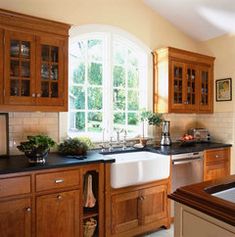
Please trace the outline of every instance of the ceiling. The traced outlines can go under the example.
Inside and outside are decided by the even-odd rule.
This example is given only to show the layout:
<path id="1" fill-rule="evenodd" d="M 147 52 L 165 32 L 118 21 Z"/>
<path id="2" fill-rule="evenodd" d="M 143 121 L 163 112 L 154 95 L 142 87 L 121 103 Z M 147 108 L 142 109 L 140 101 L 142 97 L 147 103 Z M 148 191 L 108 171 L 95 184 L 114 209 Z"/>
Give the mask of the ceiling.
<path id="1" fill-rule="evenodd" d="M 208 40 L 226 34 L 231 33 L 235 33 L 235 7 L 234 0 L 145 0 L 143 1 L 159 14 L 170 21 L 173 24 L 182 31 L 193 38 L 197 40 L 202 41 Z"/>

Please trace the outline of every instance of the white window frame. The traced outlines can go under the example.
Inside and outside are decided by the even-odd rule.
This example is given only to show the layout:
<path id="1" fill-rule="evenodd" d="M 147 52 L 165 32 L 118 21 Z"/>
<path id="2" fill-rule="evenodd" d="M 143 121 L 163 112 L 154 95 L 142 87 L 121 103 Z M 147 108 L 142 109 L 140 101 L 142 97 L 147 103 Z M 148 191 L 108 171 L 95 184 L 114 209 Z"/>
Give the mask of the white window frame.
<path id="1" fill-rule="evenodd" d="M 146 81 L 142 80 L 138 81 L 143 84 L 139 88 L 146 88 L 140 91 L 140 97 L 143 104 L 139 107 L 145 107 L 150 110 L 153 106 L 152 101 L 152 93 L 153 89 L 152 76 L 152 58 L 150 49 L 143 44 L 142 42 L 132 35 L 127 32 L 115 27 L 100 25 L 85 25 L 87 26 L 72 27 L 70 34 L 70 43 L 74 42 L 82 37 L 86 38 L 95 34 L 95 35 L 103 37 L 106 42 L 104 44 L 109 44 L 107 48 L 108 48 L 107 56 L 104 60 L 103 69 L 103 74 L 107 78 L 112 78 L 112 71 L 113 65 L 107 66 L 108 62 L 112 64 L 112 54 L 111 45 L 110 45 L 113 41 L 113 37 L 115 37 L 115 40 L 125 41 L 125 44 L 130 48 L 136 51 L 142 51 L 142 55 L 139 56 L 145 60 L 145 65 L 140 72 L 140 78 L 144 76 L 146 77 Z M 85 134 L 81 132 L 75 133 L 69 132 L 69 124 L 68 120 L 69 112 L 67 113 L 60 113 L 60 137 L 61 139 L 67 136 L 73 137 L 76 136 L 90 136 L 92 140 L 98 142 L 103 139 L 102 135 L 100 134 L 96 137 L 92 134 L 87 133 Z M 109 108 L 113 108 L 112 105 L 112 99 L 108 100 L 104 100 L 103 96 L 103 109 L 104 117 L 108 117 Z M 110 112 L 109 117 L 103 127 L 109 128 L 112 127 L 113 120 Z M 113 131 L 106 129 L 105 131 L 104 138 L 106 141 L 110 139 Z M 112 83 L 112 79 L 110 80 L 104 80 L 103 86 L 111 88 Z M 111 98 L 112 94 L 111 90 L 109 90 L 109 98 Z M 147 131 L 145 136 L 152 134 Z M 141 132 L 142 132 L 140 127 L 140 135 L 142 135 Z"/>

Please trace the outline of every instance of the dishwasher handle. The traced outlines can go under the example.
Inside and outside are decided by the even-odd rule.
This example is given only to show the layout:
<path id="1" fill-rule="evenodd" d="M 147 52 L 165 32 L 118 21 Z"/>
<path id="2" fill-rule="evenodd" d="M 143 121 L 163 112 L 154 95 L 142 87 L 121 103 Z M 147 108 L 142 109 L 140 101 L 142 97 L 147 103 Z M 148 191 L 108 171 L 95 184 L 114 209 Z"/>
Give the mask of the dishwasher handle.
<path id="1" fill-rule="evenodd" d="M 201 160 L 204 158 L 200 157 L 196 157 L 194 158 L 187 159 L 177 160 L 173 160 L 172 163 L 173 165 L 177 165 L 182 164 L 191 163 L 197 160 Z"/>

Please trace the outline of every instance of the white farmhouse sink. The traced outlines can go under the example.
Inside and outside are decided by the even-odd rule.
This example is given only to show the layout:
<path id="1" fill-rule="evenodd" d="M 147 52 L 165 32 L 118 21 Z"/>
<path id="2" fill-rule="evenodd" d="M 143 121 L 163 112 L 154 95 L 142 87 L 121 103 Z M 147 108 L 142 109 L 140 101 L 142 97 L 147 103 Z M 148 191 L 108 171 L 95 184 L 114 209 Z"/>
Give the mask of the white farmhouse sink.
<path id="1" fill-rule="evenodd" d="M 115 159 L 115 163 L 111 163 L 111 184 L 112 188 L 119 188 L 134 185 L 140 184 L 153 181 L 164 179 L 169 177 L 170 173 L 170 156 L 153 153 L 151 152 L 142 151 L 140 152 L 130 152 L 117 154 L 107 155 L 109 157 Z"/>

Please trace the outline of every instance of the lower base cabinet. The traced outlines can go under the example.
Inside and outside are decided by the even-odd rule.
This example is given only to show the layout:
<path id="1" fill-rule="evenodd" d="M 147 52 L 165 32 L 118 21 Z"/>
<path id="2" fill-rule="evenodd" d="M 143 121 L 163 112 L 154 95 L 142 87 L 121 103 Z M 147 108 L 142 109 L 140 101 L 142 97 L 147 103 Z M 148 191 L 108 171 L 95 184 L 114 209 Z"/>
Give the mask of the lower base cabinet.
<path id="1" fill-rule="evenodd" d="M 23 199 L 19 199 L 7 201 L 1 201 L 0 204 L 0 236 L 3 237 L 30 237 L 31 235 L 32 210 L 31 205 L 31 199 L 29 198 L 21 198 Z"/>
<path id="2" fill-rule="evenodd" d="M 171 223 L 170 210 L 170 202 L 167 196 L 170 192 L 170 178 L 149 183 L 133 186 L 123 188 L 113 189 L 110 183 L 110 164 L 105 164 L 105 218 L 105 237 L 130 237 L 140 235 L 152 231 L 154 231 L 161 227 L 169 228 Z"/>
<path id="3" fill-rule="evenodd" d="M 37 211 L 36 224 L 36 229 L 37 237 L 50 237 L 54 236 L 58 237 L 71 236 L 79 236 L 79 224 L 80 220 L 79 213 L 80 213 L 79 198 L 80 197 L 79 190 L 57 193 L 48 195 L 44 195 L 36 198 L 36 207 Z"/>

